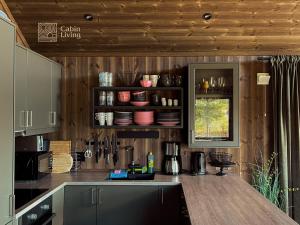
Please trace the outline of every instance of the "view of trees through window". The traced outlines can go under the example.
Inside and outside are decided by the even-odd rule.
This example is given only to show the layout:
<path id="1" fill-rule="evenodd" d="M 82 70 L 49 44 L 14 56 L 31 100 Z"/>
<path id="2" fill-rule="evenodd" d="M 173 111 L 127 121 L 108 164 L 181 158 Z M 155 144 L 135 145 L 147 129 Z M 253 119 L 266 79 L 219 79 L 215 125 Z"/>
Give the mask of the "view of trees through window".
<path id="1" fill-rule="evenodd" d="M 229 120 L 230 100 L 226 99 L 200 98 L 202 99 L 196 99 L 195 114 L 196 121 L 195 122 L 195 138 L 224 138 L 229 139 Z"/>

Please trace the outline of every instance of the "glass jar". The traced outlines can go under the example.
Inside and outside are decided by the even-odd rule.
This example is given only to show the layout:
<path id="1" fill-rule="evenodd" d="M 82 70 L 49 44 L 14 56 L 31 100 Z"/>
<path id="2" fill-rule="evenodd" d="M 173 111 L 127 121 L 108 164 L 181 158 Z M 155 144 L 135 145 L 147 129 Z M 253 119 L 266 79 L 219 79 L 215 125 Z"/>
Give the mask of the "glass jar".
<path id="1" fill-rule="evenodd" d="M 108 91 L 107 94 L 106 98 L 107 104 L 107 106 L 113 106 L 114 104 L 114 99 L 115 101 L 114 96 L 114 92 L 112 91 Z"/>
<path id="2" fill-rule="evenodd" d="M 107 99 L 106 92 L 104 91 L 100 91 L 99 94 L 99 106 L 105 106 L 106 104 L 106 97 Z"/>

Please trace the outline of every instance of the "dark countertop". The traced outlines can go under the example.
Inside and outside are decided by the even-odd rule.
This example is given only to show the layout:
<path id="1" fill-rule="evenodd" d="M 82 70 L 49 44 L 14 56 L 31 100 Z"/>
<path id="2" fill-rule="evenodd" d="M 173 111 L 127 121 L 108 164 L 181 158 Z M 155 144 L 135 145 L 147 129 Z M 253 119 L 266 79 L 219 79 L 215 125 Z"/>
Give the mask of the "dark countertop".
<path id="1" fill-rule="evenodd" d="M 156 174 L 155 180 L 147 181 L 112 181 L 106 180 L 107 173 L 95 172 L 80 172 L 72 174 L 53 174 L 38 181 L 22 182 L 16 182 L 16 188 L 45 188 L 50 189 L 24 206 L 16 211 L 16 218 L 20 218 L 19 217 L 66 185 L 177 185 L 181 184 L 185 197 L 192 225 L 278 225 L 296 225 L 297 223 L 290 218 L 275 206 L 267 200 L 246 182 L 237 176 L 232 176 L 218 177 L 213 175 L 199 176 L 182 175 L 178 176 L 171 176 Z"/>

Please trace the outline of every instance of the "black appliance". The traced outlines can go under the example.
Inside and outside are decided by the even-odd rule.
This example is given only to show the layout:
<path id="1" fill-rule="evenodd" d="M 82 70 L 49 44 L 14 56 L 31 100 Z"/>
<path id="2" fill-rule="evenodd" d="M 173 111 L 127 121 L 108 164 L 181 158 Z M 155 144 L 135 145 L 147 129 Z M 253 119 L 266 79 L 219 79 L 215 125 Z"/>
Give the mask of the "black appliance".
<path id="1" fill-rule="evenodd" d="M 178 142 L 163 142 L 164 157 L 162 165 L 162 170 L 165 174 L 172 175 L 177 175 L 181 173 L 182 171 L 182 161 L 180 151 L 180 143 Z"/>
<path id="2" fill-rule="evenodd" d="M 50 160 L 51 156 L 50 152 L 16 152 L 15 155 L 15 179 L 18 180 L 37 180 L 51 173 L 51 167 Z"/>
<path id="3" fill-rule="evenodd" d="M 204 152 L 192 152 L 191 155 L 191 171 L 192 175 L 205 175 L 206 173 L 206 156 Z"/>
<path id="4" fill-rule="evenodd" d="M 49 190 L 50 189 L 21 189 L 17 188 L 14 193 L 15 195 L 15 209 L 18 209 L 40 195 Z"/>
<path id="5" fill-rule="evenodd" d="M 21 225 L 52 225 L 52 221 L 55 216 L 55 215 L 52 211 L 52 197 L 49 197 L 39 204 L 30 210 L 18 219 L 18 224 Z M 44 192 L 48 190 L 46 189 L 17 189 L 15 190 L 16 200 L 16 205 L 25 204 L 31 200 L 38 196 Z M 21 201 L 22 203 L 19 202 Z M 27 201 L 26 203 L 24 202 Z"/>

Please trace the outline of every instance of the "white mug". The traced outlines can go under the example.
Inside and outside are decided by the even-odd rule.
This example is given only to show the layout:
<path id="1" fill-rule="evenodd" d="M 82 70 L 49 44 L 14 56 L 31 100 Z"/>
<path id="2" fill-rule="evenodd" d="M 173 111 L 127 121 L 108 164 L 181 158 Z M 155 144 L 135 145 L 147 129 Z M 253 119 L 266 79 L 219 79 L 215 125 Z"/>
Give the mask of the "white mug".
<path id="1" fill-rule="evenodd" d="M 162 106 L 166 106 L 167 104 L 166 98 L 161 98 L 161 100 Z"/>
<path id="2" fill-rule="evenodd" d="M 156 87 L 158 82 L 158 79 L 161 77 L 158 75 L 150 75 L 150 79 L 152 83 L 152 87 Z"/>
<path id="3" fill-rule="evenodd" d="M 112 126 L 113 124 L 113 112 L 107 112 L 106 114 L 106 118 L 105 116 L 107 126 Z"/>
<path id="4" fill-rule="evenodd" d="M 143 75 L 143 80 L 149 80 L 150 76 L 148 75 Z"/>
<path id="5" fill-rule="evenodd" d="M 98 112 L 100 113 L 95 113 L 95 119 L 99 121 L 99 125 L 102 126 L 106 125 L 105 124 L 105 113 L 103 112 Z"/>
<path id="6" fill-rule="evenodd" d="M 111 87 L 112 85 L 112 80 L 113 78 L 112 73 L 107 73 L 107 86 Z"/>
<path id="7" fill-rule="evenodd" d="M 99 86 L 107 86 L 108 82 L 108 75 L 109 77 L 108 72 L 100 72 L 99 75 Z"/>
<path id="8" fill-rule="evenodd" d="M 168 99 L 168 106 L 172 106 L 173 104 L 173 100 L 172 99 Z"/>
<path id="9" fill-rule="evenodd" d="M 176 106 L 178 106 L 178 99 L 174 99 L 173 101 L 173 105 Z"/>

